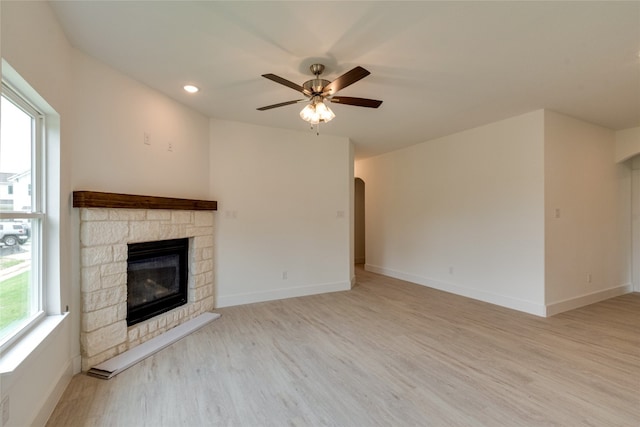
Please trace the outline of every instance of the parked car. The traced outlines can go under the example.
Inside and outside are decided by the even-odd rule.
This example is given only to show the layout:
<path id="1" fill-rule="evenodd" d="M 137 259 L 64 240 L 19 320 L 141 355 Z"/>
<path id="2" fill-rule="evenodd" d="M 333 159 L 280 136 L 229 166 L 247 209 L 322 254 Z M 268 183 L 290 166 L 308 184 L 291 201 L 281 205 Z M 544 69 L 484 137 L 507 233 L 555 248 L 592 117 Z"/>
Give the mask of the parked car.
<path id="1" fill-rule="evenodd" d="M 28 220 L 22 220 L 20 223 L 23 225 L 27 238 L 31 237 L 31 222 Z"/>
<path id="2" fill-rule="evenodd" d="M 23 224 L 15 222 L 4 221 L 6 222 L 0 222 L 0 242 L 7 246 L 13 246 L 17 244 L 22 244 L 27 241 L 29 237 L 28 233 Z"/>

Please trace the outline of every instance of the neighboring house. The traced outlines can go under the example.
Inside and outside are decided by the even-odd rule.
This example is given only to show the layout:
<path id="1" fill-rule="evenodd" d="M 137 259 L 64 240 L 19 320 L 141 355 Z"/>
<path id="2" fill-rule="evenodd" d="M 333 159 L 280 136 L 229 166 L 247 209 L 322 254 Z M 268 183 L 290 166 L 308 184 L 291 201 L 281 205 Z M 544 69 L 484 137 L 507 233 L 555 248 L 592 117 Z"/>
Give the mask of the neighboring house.
<path id="1" fill-rule="evenodd" d="M 21 173 L 0 172 L 0 211 L 22 211 L 30 209 L 31 205 L 31 175 L 29 170 Z"/>
<path id="2" fill-rule="evenodd" d="M 9 211 L 14 209 L 14 182 L 10 179 L 16 175 L 15 173 L 5 172 L 0 172 L 0 211 Z"/>
<path id="3" fill-rule="evenodd" d="M 10 177 L 7 179 L 11 183 L 13 202 L 13 209 L 19 211 L 26 211 L 31 209 L 31 171 L 28 170 Z"/>

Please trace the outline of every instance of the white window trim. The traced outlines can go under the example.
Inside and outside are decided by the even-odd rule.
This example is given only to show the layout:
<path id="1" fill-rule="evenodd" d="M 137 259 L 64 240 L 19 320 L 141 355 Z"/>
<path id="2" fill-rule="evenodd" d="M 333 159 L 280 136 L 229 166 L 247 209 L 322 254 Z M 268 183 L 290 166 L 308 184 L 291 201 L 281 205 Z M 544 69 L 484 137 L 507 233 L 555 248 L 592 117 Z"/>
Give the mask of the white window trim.
<path id="1" fill-rule="evenodd" d="M 32 255 L 31 264 L 31 284 L 37 293 L 31 302 L 34 306 L 29 309 L 33 314 L 15 326 L 15 330 L 0 341 L 0 352 L 3 352 L 27 334 L 45 318 L 46 301 L 44 295 L 43 251 L 44 241 L 46 237 L 45 228 L 46 215 L 44 211 L 46 192 L 44 185 L 46 159 L 44 159 L 45 147 L 45 133 L 46 125 L 44 115 L 21 94 L 11 87 L 9 83 L 3 80 L 1 94 L 20 109 L 33 118 L 32 132 L 31 163 L 32 167 L 31 174 L 32 186 L 36 190 L 32 196 L 32 207 L 31 212 L 24 212 L 16 211 L 0 213 L 0 219 L 32 219 L 31 251 Z"/>
<path id="2" fill-rule="evenodd" d="M 41 252 L 42 296 L 44 312 L 40 316 L 40 321 L 36 322 L 10 345 L 5 345 L 0 351 L 0 372 L 5 380 L 13 378 L 4 376 L 16 370 L 28 359 L 43 349 L 51 339 L 55 338 L 69 312 L 68 303 L 62 301 L 60 274 L 61 270 L 60 259 L 60 238 L 61 206 L 62 208 L 60 181 L 60 116 L 39 93 L 34 90 L 6 60 L 2 58 L 2 81 L 32 103 L 35 110 L 40 111 L 47 122 L 42 134 L 47 143 L 41 145 L 44 162 L 39 179 L 47 183 L 46 187 L 42 186 L 39 210 L 47 215 L 41 224 L 45 239 L 41 239 Z"/>

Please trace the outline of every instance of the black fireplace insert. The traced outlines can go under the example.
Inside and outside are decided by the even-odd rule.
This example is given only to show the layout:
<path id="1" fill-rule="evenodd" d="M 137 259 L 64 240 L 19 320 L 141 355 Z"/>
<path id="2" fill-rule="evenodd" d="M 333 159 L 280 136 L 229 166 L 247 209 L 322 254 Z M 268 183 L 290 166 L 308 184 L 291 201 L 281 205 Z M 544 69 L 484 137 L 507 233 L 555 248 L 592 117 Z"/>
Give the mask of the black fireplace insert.
<path id="1" fill-rule="evenodd" d="M 148 319 L 187 303 L 188 276 L 188 254 L 189 238 L 139 243 L 128 244 L 127 293 L 127 325 L 130 326 Z"/>

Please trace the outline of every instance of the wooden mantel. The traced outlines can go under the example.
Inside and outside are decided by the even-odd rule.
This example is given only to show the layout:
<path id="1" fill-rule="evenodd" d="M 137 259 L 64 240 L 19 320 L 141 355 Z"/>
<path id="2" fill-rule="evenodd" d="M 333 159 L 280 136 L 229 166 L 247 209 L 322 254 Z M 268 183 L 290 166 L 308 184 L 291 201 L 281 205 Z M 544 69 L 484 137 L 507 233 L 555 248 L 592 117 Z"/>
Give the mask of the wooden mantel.
<path id="1" fill-rule="evenodd" d="M 179 210 L 217 210 L 217 201 L 160 197 L 89 191 L 73 191 L 73 207 L 78 208 L 108 208 L 131 209 L 156 209 Z"/>

